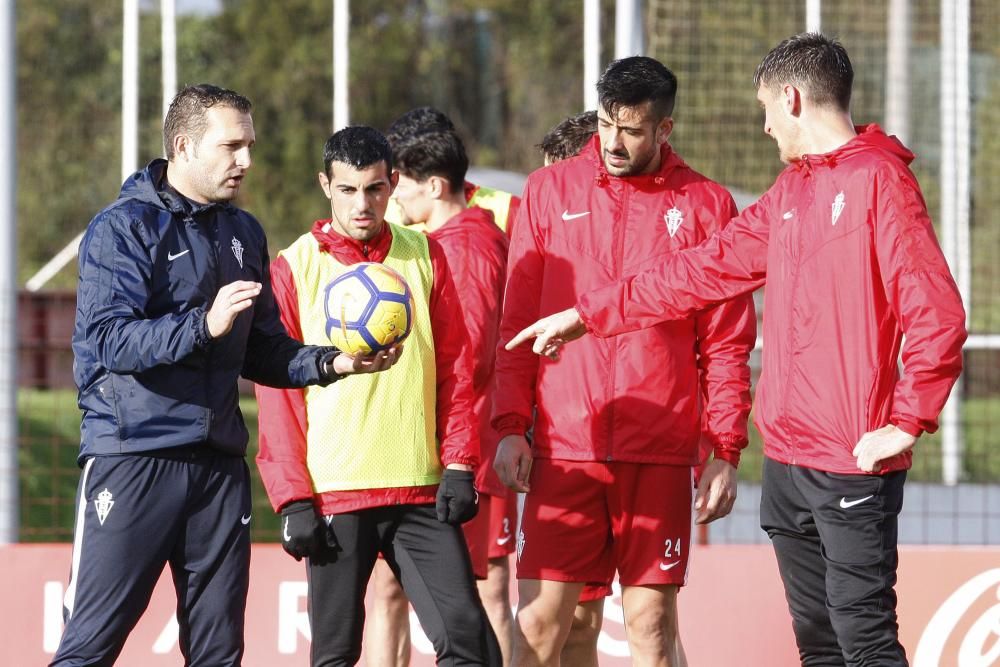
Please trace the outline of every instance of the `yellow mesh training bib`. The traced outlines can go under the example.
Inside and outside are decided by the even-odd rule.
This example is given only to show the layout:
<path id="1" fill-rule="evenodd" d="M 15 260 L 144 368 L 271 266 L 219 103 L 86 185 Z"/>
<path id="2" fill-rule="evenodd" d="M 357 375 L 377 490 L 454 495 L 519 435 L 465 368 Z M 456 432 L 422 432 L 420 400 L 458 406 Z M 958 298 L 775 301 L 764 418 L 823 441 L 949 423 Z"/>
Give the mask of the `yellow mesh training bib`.
<path id="1" fill-rule="evenodd" d="M 371 374 L 350 375 L 327 387 L 310 387 L 305 390 L 307 417 L 307 462 L 315 492 L 419 486 L 439 483 L 441 468 L 436 435 L 436 371 L 431 323 L 428 306 L 434 278 L 426 238 L 420 233 L 394 226 L 392 243 L 384 264 L 401 273 L 414 295 L 413 326 L 399 361 L 390 370 Z M 326 318 L 323 300 L 326 285 L 352 267 L 340 263 L 334 256 L 320 251 L 313 235 L 305 234 L 280 254 L 290 265 L 297 291 L 301 327 L 305 344 L 330 345 L 325 333 Z"/>

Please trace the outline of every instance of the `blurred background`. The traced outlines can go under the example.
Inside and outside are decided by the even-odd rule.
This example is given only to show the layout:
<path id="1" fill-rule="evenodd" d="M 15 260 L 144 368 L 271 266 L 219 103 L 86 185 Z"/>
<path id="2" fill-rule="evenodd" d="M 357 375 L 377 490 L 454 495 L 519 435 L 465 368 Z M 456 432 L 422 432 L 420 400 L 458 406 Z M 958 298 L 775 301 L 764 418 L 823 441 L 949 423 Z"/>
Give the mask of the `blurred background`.
<path id="1" fill-rule="evenodd" d="M 334 128 L 334 50 L 344 47 L 349 122 L 383 128 L 412 106 L 433 105 L 451 115 L 485 184 L 497 177 L 510 189 L 542 162 L 536 144 L 552 125 L 594 103 L 585 81 L 616 56 L 640 53 L 659 58 L 680 78 L 672 144 L 692 167 L 731 188 L 743 206 L 769 187 L 782 167 L 773 142 L 764 135 L 751 78 L 755 65 L 779 40 L 810 27 L 840 38 L 851 55 L 856 73 L 852 115 L 858 124 L 876 122 L 897 135 L 918 155 L 914 167 L 969 310 L 971 336 L 966 349 L 966 370 L 944 415 L 940 433 L 920 438 L 901 524 L 901 542 L 942 544 L 999 544 L 1000 540 L 1000 232 L 1000 6 L 995 0 L 713 0 L 559 0 L 386 0 L 370 2 L 335 0 L 176 0 L 176 86 L 207 81 L 240 91 L 253 101 L 258 146 L 238 203 L 258 217 L 267 229 L 272 255 L 330 211 L 316 184 L 324 141 Z M 163 4 L 151 0 L 20 0 L 16 2 L 17 169 L 17 283 L 21 287 L 83 230 L 92 215 L 116 197 L 122 180 L 125 17 L 130 4 L 136 8 L 138 41 L 134 168 L 162 154 Z M 76 263 L 70 262 L 18 296 L 17 448 L 20 506 L 15 541 L 71 541 L 80 420 L 71 375 L 70 339 L 75 306 Z M 740 499 L 733 516 L 714 524 L 700 538 L 713 543 L 765 541 L 756 523 L 761 446 L 756 434 L 741 467 Z M 256 478 L 254 540 L 273 541 L 277 535 L 271 509 Z M 243 401 L 254 455 L 256 448 L 256 410 L 251 392 Z M 597 23 L 596 40 L 585 43 L 585 14 Z M 335 29 L 334 10 L 342 4 L 347 21 Z"/>

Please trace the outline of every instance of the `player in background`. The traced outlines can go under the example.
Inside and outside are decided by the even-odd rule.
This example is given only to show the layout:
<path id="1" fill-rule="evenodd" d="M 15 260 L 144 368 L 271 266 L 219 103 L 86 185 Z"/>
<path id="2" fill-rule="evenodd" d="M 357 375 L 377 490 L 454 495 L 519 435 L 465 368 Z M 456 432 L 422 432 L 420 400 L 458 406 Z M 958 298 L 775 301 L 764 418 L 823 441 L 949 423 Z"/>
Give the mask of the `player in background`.
<path id="1" fill-rule="evenodd" d="M 515 625 L 514 666 L 557 664 L 579 596 L 586 583 L 607 584 L 618 570 L 630 650 L 635 664 L 676 664 L 676 589 L 685 583 L 691 534 L 692 476 L 704 431 L 715 447 L 695 500 L 700 523 L 726 515 L 733 505 L 739 452 L 746 446 L 750 374 L 747 362 L 755 340 L 756 317 L 750 297 L 661 328 L 611 341 L 590 339 L 591 345 L 554 363 L 523 350 L 498 351 L 493 425 L 502 437 L 495 464 L 502 481 L 526 494 L 518 540 L 519 605 Z M 576 301 L 582 292 L 635 272 L 712 235 L 737 210 L 727 190 L 690 169 L 668 144 L 677 82 L 672 73 L 652 58 L 634 57 L 612 62 L 599 80 L 598 134 L 579 155 L 531 173 L 511 246 L 501 337 L 504 341 L 545 312 Z M 524 435 L 533 422 L 533 441 L 530 446 Z"/>
<path id="2" fill-rule="evenodd" d="M 232 205 L 250 165 L 255 138 L 249 99 L 232 91 L 201 83 L 178 91 L 167 112 L 163 132 L 166 160 L 157 159 L 125 181 L 117 201 L 96 215 L 87 228 L 79 252 L 78 311 L 73 335 L 74 371 L 82 414 L 78 504 L 70 581 L 65 598 L 66 627 L 51 665 L 112 665 L 145 608 L 165 564 L 169 562 L 178 599 L 179 646 L 186 664 L 240 665 L 244 649 L 243 625 L 249 574 L 251 505 L 248 469 L 244 458 L 249 437 L 238 407 L 237 378 L 241 375 L 257 382 L 286 387 L 329 383 L 346 373 L 387 369 L 397 359 L 397 350 L 367 360 L 353 359 L 328 346 L 308 347 L 288 337 L 280 323 L 270 287 L 265 235 L 257 219 Z"/>
<path id="3" fill-rule="evenodd" d="M 513 618 L 508 589 L 508 552 L 503 549 L 498 557 L 489 551 L 498 538 L 489 532 L 494 503 L 499 506 L 499 516 L 503 517 L 508 491 L 491 468 L 498 438 L 489 424 L 494 380 L 494 364 L 498 339 L 508 247 L 508 237 L 495 225 L 492 213 L 482 208 L 467 206 L 463 190 L 468 161 L 461 139 L 452 131 L 434 131 L 420 134 L 392 144 L 394 163 L 400 177 L 394 195 L 408 217 L 423 220 L 428 238 L 438 242 L 443 250 L 456 285 L 461 285 L 462 319 L 468 329 L 473 360 L 473 384 L 476 418 L 481 446 L 481 461 L 476 471 L 476 487 L 479 492 L 480 512 L 464 528 L 480 593 L 505 658 L 509 660 Z M 508 535 L 513 539 L 513 530 L 508 525 Z"/>
<path id="4" fill-rule="evenodd" d="M 571 627 L 560 654 L 560 664 L 582 667 L 599 667 L 598 641 L 603 624 L 605 598 L 611 595 L 612 591 L 610 583 L 584 585 L 574 612 Z M 566 118 L 548 131 L 537 147 L 541 150 L 545 166 L 576 156 L 581 152 L 597 131 L 597 112 L 592 110 Z"/>
<path id="5" fill-rule="evenodd" d="M 460 524 L 475 516 L 477 508 L 473 469 L 478 461 L 478 432 L 473 420 L 471 361 L 458 297 L 441 247 L 424 235 L 384 223 L 384 210 L 396 183 L 389 144 L 380 133 L 370 127 L 349 127 L 332 135 L 324 148 L 324 170 L 318 174 L 322 191 L 330 201 L 332 218 L 315 222 L 311 230 L 277 255 L 271 273 L 283 323 L 291 335 L 308 342 L 325 339 L 324 287 L 357 262 L 380 262 L 402 274 L 414 295 L 413 327 L 397 366 L 388 372 L 337 384 L 327 390 L 307 391 L 258 389 L 261 443 L 257 462 L 271 502 L 282 517 L 282 545 L 291 556 L 308 559 L 309 610 L 312 633 L 311 657 L 313 665 L 354 664 L 361 654 L 367 583 L 380 552 L 405 588 L 442 664 L 500 665 L 499 648 L 478 596 Z"/>
<path id="6" fill-rule="evenodd" d="M 411 647 L 409 603 L 392 571 L 380 560 L 375 567 L 372 579 L 372 602 L 365 635 L 365 652 L 377 665 L 404 667 L 410 663 Z M 500 489 L 494 488 L 490 506 L 489 529 L 490 539 L 488 576 L 485 582 L 478 582 L 482 599 L 496 630 L 502 647 L 509 646 L 509 608 L 509 556 L 515 548 L 514 530 L 517 524 L 517 497 L 500 485 Z M 457 134 L 454 124 L 446 114 L 432 107 L 418 107 L 403 114 L 391 124 L 386 136 L 394 147 L 416 140 L 423 134 L 446 132 Z M 492 213 L 499 228 L 509 230 L 521 199 L 504 192 L 474 185 L 464 180 L 463 190 L 468 207 L 477 206 Z M 386 220 L 402 224 L 412 230 L 427 231 L 425 224 L 407 215 L 393 196 L 386 214 Z M 489 466 L 492 462 L 492 454 L 481 459 Z"/>
<path id="7" fill-rule="evenodd" d="M 671 256 L 633 277 L 583 295 L 574 307 L 531 324 L 509 342 L 512 346 L 537 334 L 536 350 L 558 357 L 560 345 L 589 331 L 601 338 L 659 324 L 765 286 L 764 338 L 767 345 L 754 419 L 765 441 L 760 522 L 775 549 L 803 665 L 906 665 L 896 619 L 897 524 L 913 447 L 922 433 L 937 430 L 938 416 L 961 370 L 966 318 L 959 293 L 938 244 L 920 189 L 908 165 L 915 155 L 875 125 L 855 126 L 849 113 L 854 71 L 844 46 L 818 33 L 793 35 L 770 51 L 753 75 L 759 103 L 764 110 L 764 131 L 776 141 L 781 160 L 788 165 L 772 187 L 720 234 L 697 247 Z"/>
<path id="8" fill-rule="evenodd" d="M 556 162 L 577 156 L 597 131 L 597 111 L 590 110 L 566 118 L 550 129 L 537 146 L 543 154 L 544 165 L 548 166 Z"/>
<path id="9" fill-rule="evenodd" d="M 468 207 L 476 206 L 492 211 L 495 222 L 510 237 L 520 202 L 520 197 L 504 191 L 464 181 L 464 192 Z M 458 134 L 453 122 L 444 112 L 432 107 L 427 106 L 415 108 L 403 114 L 393 122 L 385 134 L 392 144 L 422 133 L 432 131 L 450 131 Z M 386 217 L 387 222 L 411 226 L 420 231 L 424 221 L 409 219 L 393 197 L 387 210 Z"/>

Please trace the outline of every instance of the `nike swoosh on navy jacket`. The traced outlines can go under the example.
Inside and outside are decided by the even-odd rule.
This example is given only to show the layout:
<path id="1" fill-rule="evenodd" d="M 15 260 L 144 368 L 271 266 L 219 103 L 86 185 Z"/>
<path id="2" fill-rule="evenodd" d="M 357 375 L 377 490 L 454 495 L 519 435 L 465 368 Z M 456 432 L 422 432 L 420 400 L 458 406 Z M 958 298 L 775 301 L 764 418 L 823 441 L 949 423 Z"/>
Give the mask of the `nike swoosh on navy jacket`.
<path id="1" fill-rule="evenodd" d="M 280 322 L 271 290 L 264 230 L 253 216 L 229 204 L 195 204 L 175 193 L 166 181 L 166 161 L 157 159 L 125 181 L 118 200 L 96 215 L 88 226 L 80 246 L 76 325 L 73 333 L 74 373 L 82 416 L 80 462 L 92 455 L 141 453 L 200 443 L 234 456 L 244 456 L 249 436 L 238 408 L 237 376 L 272 386 L 297 387 L 326 382 L 320 364 L 335 348 L 304 346 L 288 336 Z M 214 340 L 209 339 L 205 318 L 217 291 L 237 279 L 262 282 L 263 290 L 253 306 L 236 317 L 231 333 Z"/>

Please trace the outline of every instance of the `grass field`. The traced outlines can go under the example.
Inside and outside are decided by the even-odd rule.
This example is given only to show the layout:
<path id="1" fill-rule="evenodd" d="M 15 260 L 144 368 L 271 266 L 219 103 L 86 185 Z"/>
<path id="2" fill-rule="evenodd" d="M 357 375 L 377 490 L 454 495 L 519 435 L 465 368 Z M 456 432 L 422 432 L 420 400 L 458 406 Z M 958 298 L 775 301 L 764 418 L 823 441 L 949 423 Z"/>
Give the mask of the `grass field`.
<path id="1" fill-rule="evenodd" d="M 79 442 L 79 413 L 74 390 L 21 390 L 18 394 L 19 429 L 20 433 L 21 541 L 71 541 L 74 513 L 74 498 L 80 471 L 76 464 Z M 992 444 L 1000 427 L 1000 398 L 968 400 L 964 406 L 965 434 L 965 480 L 977 483 L 1000 483 L 1000 450 Z M 257 406 L 253 398 L 243 398 L 241 405 L 250 433 L 248 460 L 251 472 L 254 510 L 252 533 L 254 541 L 277 541 L 279 522 L 268 502 L 253 460 L 257 450 Z M 910 479 L 934 482 L 941 477 L 940 435 L 936 434 L 920 438 Z M 761 465 L 761 442 L 756 430 L 751 428 L 752 441 L 745 453 L 740 468 L 741 480 L 759 481 Z"/>
<path id="2" fill-rule="evenodd" d="M 79 411 L 76 405 L 76 392 L 69 390 L 44 391 L 36 390 L 19 390 L 18 395 L 21 502 L 21 540 L 34 542 L 71 541 L 74 515 L 74 501 L 80 470 L 76 463 L 79 446 Z M 253 505 L 252 538 L 256 541 L 277 541 L 279 522 L 268 501 L 253 460 L 257 450 L 257 405 L 253 398 L 244 397 L 240 402 L 250 434 L 247 460 L 251 471 Z"/>

